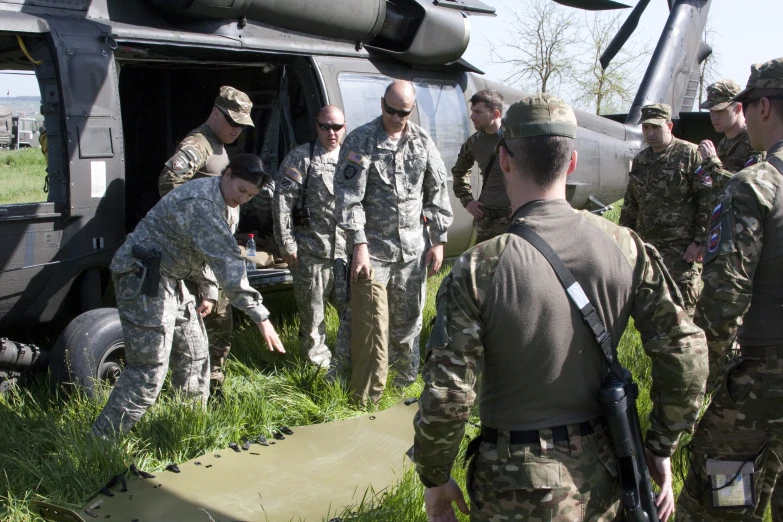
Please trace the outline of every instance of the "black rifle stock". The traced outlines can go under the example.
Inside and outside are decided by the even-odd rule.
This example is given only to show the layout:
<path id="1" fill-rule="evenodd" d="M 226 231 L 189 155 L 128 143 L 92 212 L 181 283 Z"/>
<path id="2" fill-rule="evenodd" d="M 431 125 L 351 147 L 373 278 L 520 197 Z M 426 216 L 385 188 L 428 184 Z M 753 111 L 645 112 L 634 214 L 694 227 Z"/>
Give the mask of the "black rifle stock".
<path id="1" fill-rule="evenodd" d="M 653 489 L 645 458 L 636 403 L 638 388 L 627 368 L 622 370 L 626 382 L 621 382 L 614 372 L 610 371 L 604 381 L 600 391 L 600 400 L 602 412 L 618 462 L 619 475 L 622 493 L 622 504 L 627 522 L 659 522 Z"/>

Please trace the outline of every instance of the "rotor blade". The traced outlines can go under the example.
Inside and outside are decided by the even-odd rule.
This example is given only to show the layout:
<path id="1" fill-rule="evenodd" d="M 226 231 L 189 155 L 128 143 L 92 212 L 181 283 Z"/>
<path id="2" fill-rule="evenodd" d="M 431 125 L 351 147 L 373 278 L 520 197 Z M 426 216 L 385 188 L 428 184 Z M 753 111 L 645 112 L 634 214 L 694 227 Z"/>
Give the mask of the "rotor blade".
<path id="1" fill-rule="evenodd" d="M 612 0 L 553 0 L 557 3 L 567 6 L 585 10 L 596 11 L 620 9 L 627 8 L 631 6 Z"/>
<path id="2" fill-rule="evenodd" d="M 639 21 L 650 0 L 640 0 L 634 8 L 627 19 L 623 24 L 620 29 L 602 55 L 600 61 L 603 69 L 606 69 L 611 61 L 619 52 L 638 26 Z"/>

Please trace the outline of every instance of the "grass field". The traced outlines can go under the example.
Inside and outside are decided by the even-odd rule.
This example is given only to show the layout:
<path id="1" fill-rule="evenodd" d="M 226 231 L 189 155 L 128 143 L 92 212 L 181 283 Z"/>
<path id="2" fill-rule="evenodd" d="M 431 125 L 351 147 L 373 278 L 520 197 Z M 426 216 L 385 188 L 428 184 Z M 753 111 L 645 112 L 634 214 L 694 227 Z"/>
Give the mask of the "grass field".
<path id="1" fill-rule="evenodd" d="M 46 161 L 39 148 L 28 148 L 15 151 L 0 151 L 0 204 L 42 202 L 47 200 L 47 195 L 44 191 L 46 172 Z"/>

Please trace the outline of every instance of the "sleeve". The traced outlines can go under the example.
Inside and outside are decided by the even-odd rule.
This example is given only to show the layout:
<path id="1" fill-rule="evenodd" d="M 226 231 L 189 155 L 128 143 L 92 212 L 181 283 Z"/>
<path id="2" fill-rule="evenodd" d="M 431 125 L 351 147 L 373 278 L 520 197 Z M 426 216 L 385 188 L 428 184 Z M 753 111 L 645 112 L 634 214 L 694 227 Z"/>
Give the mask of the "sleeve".
<path id="1" fill-rule="evenodd" d="M 428 145 L 428 159 L 423 184 L 423 212 L 428 224 L 431 244 L 447 242 L 447 231 L 453 220 L 453 215 L 446 182 L 446 173 L 444 164 L 434 142 L 430 141 Z"/>
<path id="2" fill-rule="evenodd" d="M 339 227 L 345 231 L 346 237 L 346 247 L 350 253 L 356 244 L 368 243 L 364 228 L 366 220 L 363 204 L 366 189 L 368 173 L 371 159 L 364 155 L 359 148 L 361 139 L 353 133 L 347 137 L 341 148 L 337 169 L 334 177 L 335 195 L 335 213 Z"/>
<path id="3" fill-rule="evenodd" d="M 662 259 L 654 247 L 645 244 L 634 235 L 638 255 L 637 262 L 640 282 L 635 292 L 632 313 L 635 325 L 640 334 L 644 351 L 652 360 L 652 385 L 650 391 L 652 406 L 650 417 L 651 426 L 646 435 L 646 446 L 656 455 L 669 456 L 674 453 L 681 434 L 692 432 L 703 401 L 708 368 L 706 343 L 704 333 L 689 320 L 678 302 L 675 291 L 676 285 L 664 266 Z"/>
<path id="4" fill-rule="evenodd" d="M 475 161 L 472 150 L 472 141 L 470 138 L 461 146 L 456 163 L 451 169 L 453 181 L 453 188 L 455 196 L 460 200 L 463 206 L 467 206 L 467 204 L 474 200 L 470 180 L 473 165 Z"/>
<path id="5" fill-rule="evenodd" d="M 423 373 L 424 387 L 418 402 L 419 410 L 414 419 L 414 445 L 409 452 L 423 483 L 441 485 L 447 482 L 464 433 L 464 424 L 469 418 L 471 408 L 476 398 L 475 388 L 484 350 L 482 342 L 483 324 L 481 317 L 481 302 L 473 296 L 484 296 L 490 285 L 499 254 L 492 259 L 482 254 L 483 250 L 474 248 L 459 258 L 449 275 L 444 279 L 438 292 L 436 307 L 436 321 L 428 344 Z M 506 241 L 501 239 L 492 244 L 504 247 Z"/>
<path id="6" fill-rule="evenodd" d="M 282 163 L 277 178 L 278 182 L 272 202 L 273 216 L 273 227 L 275 240 L 283 255 L 297 254 L 297 245 L 293 234 L 292 211 L 298 203 L 302 185 L 302 174 L 306 175 L 306 171 L 303 158 L 289 154 Z"/>
<path id="7" fill-rule="evenodd" d="M 700 169 L 696 147 L 694 145 L 690 152 L 689 165 L 691 175 L 693 191 L 696 204 L 695 231 L 693 242 L 700 244 L 704 244 L 706 236 L 708 222 L 713 206 L 713 184 L 712 179 L 707 172 Z"/>
<path id="8" fill-rule="evenodd" d="M 714 384 L 721 376 L 728 361 L 728 355 L 735 338 L 743 316 L 750 307 L 754 274 L 759 262 L 764 241 L 764 223 L 775 197 L 775 187 L 765 183 L 754 183 L 745 178 L 739 178 L 735 176 L 725 188 L 713 213 L 705 253 L 702 279 L 704 285 L 695 314 L 695 321 L 707 334 L 709 357 L 709 383 Z"/>
<path id="9" fill-rule="evenodd" d="M 623 205 L 619 219 L 619 225 L 635 230 L 637 222 L 639 208 L 634 185 L 634 180 L 632 176 L 634 169 L 632 166 L 624 199 Z"/>
<path id="10" fill-rule="evenodd" d="M 263 306 L 261 295 L 249 285 L 246 275 L 245 261 L 241 256 L 239 248 L 228 226 L 222 216 L 222 211 L 211 202 L 200 200 L 194 204 L 194 200 L 183 200 L 177 216 L 179 227 L 192 238 L 194 245 L 201 251 L 220 286 L 225 292 L 231 304 L 245 312 L 256 323 L 268 318 L 270 312 Z"/>
<path id="11" fill-rule="evenodd" d="M 209 300 L 218 301 L 219 288 L 214 274 L 207 264 L 202 271 L 192 276 L 191 280 L 197 283 L 201 300 Z"/>
<path id="12" fill-rule="evenodd" d="M 206 144 L 200 140 L 190 137 L 186 137 L 179 145 L 172 157 L 166 162 L 162 171 L 158 179 L 158 184 L 159 192 L 161 197 L 165 196 L 170 191 L 193 178 L 196 172 L 204 166 L 211 153 Z"/>
<path id="13" fill-rule="evenodd" d="M 712 156 L 703 160 L 696 169 L 703 171 L 705 175 L 710 176 L 712 183 L 712 188 L 713 196 L 717 196 L 731 177 L 733 176 L 733 173 L 727 170 L 720 159 L 716 156 Z"/>

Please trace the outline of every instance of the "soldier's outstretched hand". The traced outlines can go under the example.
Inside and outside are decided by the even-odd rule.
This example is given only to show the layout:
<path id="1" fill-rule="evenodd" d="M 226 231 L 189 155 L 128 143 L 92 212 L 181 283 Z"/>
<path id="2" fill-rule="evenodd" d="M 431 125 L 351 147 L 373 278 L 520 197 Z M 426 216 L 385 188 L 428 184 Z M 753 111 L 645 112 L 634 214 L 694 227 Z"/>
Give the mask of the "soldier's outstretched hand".
<path id="1" fill-rule="evenodd" d="M 267 346 L 270 351 L 276 351 L 280 353 L 285 353 L 284 347 L 278 335 L 271 322 L 267 319 L 256 323 Z"/>
<path id="2" fill-rule="evenodd" d="M 656 499 L 656 505 L 659 518 L 663 522 L 667 522 L 668 518 L 673 514 L 675 505 L 672 484 L 671 459 L 668 457 L 661 457 L 652 453 L 649 449 L 645 448 L 645 456 L 651 477 L 660 488 L 661 490 Z"/>
<path id="3" fill-rule="evenodd" d="M 454 501 L 462 513 L 469 514 L 469 510 L 465 500 L 461 489 L 453 477 L 450 477 L 448 482 L 440 486 L 425 489 L 424 493 L 425 507 L 429 522 L 458 522 L 452 504 Z"/>

